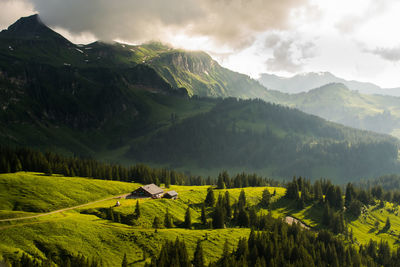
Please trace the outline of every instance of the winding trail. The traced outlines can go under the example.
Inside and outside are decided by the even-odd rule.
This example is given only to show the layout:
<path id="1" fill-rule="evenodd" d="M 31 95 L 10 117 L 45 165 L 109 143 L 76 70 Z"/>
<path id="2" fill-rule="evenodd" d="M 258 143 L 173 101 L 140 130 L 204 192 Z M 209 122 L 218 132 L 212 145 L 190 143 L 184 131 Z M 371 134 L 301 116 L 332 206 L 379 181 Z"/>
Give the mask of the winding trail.
<path id="1" fill-rule="evenodd" d="M 79 205 L 67 208 L 57 210 L 45 213 L 43 213 L 35 215 L 23 217 L 10 218 L 4 219 L 0 219 L 0 222 L 6 222 L 23 220 L 28 219 L 36 218 L 50 215 L 62 212 L 79 208 L 83 207 L 100 202 L 106 201 L 108 200 L 124 198 L 130 194 L 131 193 L 126 193 L 126 194 L 115 196 L 99 200 L 94 201 Z"/>

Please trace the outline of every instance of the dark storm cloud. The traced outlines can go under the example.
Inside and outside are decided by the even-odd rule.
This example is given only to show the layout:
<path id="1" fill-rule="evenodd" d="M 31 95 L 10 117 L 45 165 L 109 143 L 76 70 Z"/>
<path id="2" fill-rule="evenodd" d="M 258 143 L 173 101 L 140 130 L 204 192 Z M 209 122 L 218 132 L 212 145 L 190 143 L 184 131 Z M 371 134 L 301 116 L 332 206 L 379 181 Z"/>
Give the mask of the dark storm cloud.
<path id="1" fill-rule="evenodd" d="M 290 14 L 293 9 L 306 4 L 307 0 L 174 0 L 118 0 L 114 1 L 106 0 L 30 0 L 44 21 L 52 26 L 65 28 L 73 33 L 91 32 L 103 40 L 121 39 L 132 42 L 153 39 L 162 39 L 167 33 L 182 32 L 190 36 L 206 36 L 216 43 L 230 46 L 235 48 L 246 47 L 252 43 L 257 33 L 268 30 L 287 28 Z"/>

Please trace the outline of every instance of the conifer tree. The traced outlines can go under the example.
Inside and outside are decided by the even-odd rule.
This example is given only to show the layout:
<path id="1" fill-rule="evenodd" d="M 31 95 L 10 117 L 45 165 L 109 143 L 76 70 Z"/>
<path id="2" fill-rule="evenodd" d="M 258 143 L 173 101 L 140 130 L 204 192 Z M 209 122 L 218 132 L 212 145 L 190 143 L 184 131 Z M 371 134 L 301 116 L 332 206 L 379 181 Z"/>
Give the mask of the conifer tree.
<path id="1" fill-rule="evenodd" d="M 348 183 L 346 187 L 345 196 L 345 207 L 348 208 L 349 208 L 350 205 L 353 200 L 353 198 L 355 194 L 353 186 L 351 183 Z"/>
<path id="2" fill-rule="evenodd" d="M 270 192 L 269 192 L 268 188 L 267 188 L 263 190 L 262 197 L 260 204 L 265 207 L 268 208 L 270 204 L 271 196 Z"/>
<path id="3" fill-rule="evenodd" d="M 167 208 L 164 220 L 164 226 L 167 228 L 172 228 L 173 225 L 171 215 L 170 217 L 169 209 Z"/>
<path id="4" fill-rule="evenodd" d="M 160 221 L 160 220 L 158 216 L 155 216 L 153 222 L 153 224 L 152 225 L 155 230 L 156 234 L 159 227 Z"/>
<path id="5" fill-rule="evenodd" d="M 202 244 L 200 238 L 197 242 L 196 248 L 194 254 L 193 262 L 192 263 L 194 267 L 204 267 L 205 265 L 204 259 L 203 250 Z"/>
<path id="6" fill-rule="evenodd" d="M 217 229 L 224 228 L 225 223 L 224 218 L 224 211 L 222 206 L 217 205 L 215 209 L 213 214 L 213 218 L 212 222 L 213 228 Z"/>
<path id="7" fill-rule="evenodd" d="M 139 201 L 140 200 L 137 200 L 134 214 L 135 216 L 135 218 L 139 218 L 141 214 L 140 210 Z"/>
<path id="8" fill-rule="evenodd" d="M 225 199 L 224 197 L 225 203 L 224 202 L 225 206 L 226 216 L 229 220 L 232 216 L 232 211 L 230 201 L 230 195 L 228 191 L 226 191 L 225 194 Z"/>
<path id="9" fill-rule="evenodd" d="M 323 200 L 323 195 L 321 183 L 320 181 L 316 181 L 314 184 L 314 200 L 316 200 L 320 202 L 324 201 Z"/>
<path id="10" fill-rule="evenodd" d="M 245 191 L 242 189 L 240 193 L 238 203 L 239 209 L 244 208 L 246 205 L 246 198 Z"/>
<path id="11" fill-rule="evenodd" d="M 242 227 L 248 227 L 249 225 L 249 216 L 247 212 L 246 212 L 244 208 L 239 208 L 238 219 L 238 225 Z"/>
<path id="12" fill-rule="evenodd" d="M 225 189 L 226 187 L 226 186 L 223 179 L 222 174 L 219 174 L 218 178 L 217 187 L 219 189 Z"/>
<path id="13" fill-rule="evenodd" d="M 388 216 L 385 224 L 385 225 L 383 229 L 384 231 L 388 231 L 390 229 L 391 225 L 390 219 Z"/>
<path id="14" fill-rule="evenodd" d="M 208 188 L 208 191 L 204 202 L 206 206 L 212 207 L 213 205 L 214 207 L 215 202 L 215 198 L 214 193 L 212 188 L 210 188 L 212 187 Z"/>
<path id="15" fill-rule="evenodd" d="M 185 214 L 185 219 L 184 223 L 185 227 L 186 228 L 190 229 L 192 225 L 191 216 L 190 207 L 188 207 Z"/>
<path id="16" fill-rule="evenodd" d="M 128 267 L 127 256 L 126 258 L 126 254 L 125 252 L 121 266 L 122 267 Z"/>
<path id="17" fill-rule="evenodd" d="M 203 203 L 201 211 L 201 219 L 202 225 L 206 225 L 207 224 L 207 220 L 206 215 L 205 207 L 204 203 Z"/>

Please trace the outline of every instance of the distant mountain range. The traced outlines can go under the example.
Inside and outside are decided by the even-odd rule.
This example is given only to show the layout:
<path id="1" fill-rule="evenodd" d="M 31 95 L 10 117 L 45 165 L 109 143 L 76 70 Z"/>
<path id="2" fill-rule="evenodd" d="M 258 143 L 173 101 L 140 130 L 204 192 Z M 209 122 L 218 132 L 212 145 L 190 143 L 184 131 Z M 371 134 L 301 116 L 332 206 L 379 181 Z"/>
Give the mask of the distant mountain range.
<path id="1" fill-rule="evenodd" d="M 286 93 L 294 93 L 307 92 L 312 89 L 320 87 L 330 83 L 341 83 L 348 87 L 351 90 L 357 91 L 363 94 L 374 94 L 383 95 L 400 96 L 400 88 L 382 88 L 372 83 L 362 82 L 351 80 L 347 80 L 337 77 L 329 72 L 310 72 L 296 75 L 288 78 L 266 73 L 262 74 L 258 80 L 261 84 L 270 89 L 277 90 Z"/>
<path id="2" fill-rule="evenodd" d="M 369 117 L 384 115 L 379 131 L 390 132 L 400 128 L 397 123 L 397 98 L 391 97 L 366 96 L 349 90 L 341 84 L 334 84 L 297 95 L 292 95 L 268 89 L 247 76 L 222 67 L 204 52 L 190 52 L 155 43 L 134 46 L 125 44 L 96 42 L 86 45 L 75 45 L 43 24 L 38 15 L 19 19 L 5 31 L 0 32 L 0 144 L 10 146 L 27 146 L 121 163 L 143 162 L 204 174 L 214 174 L 223 169 L 238 171 L 245 170 L 275 177 L 286 178 L 295 174 L 313 178 L 328 177 L 338 181 L 375 176 L 400 170 L 400 164 L 397 159 L 399 140 L 386 135 L 348 128 L 279 104 L 294 107 L 350 125 L 360 116 L 360 128 L 369 129 L 373 123 L 367 124 Z M 388 123 L 394 124 L 386 129 Z"/>

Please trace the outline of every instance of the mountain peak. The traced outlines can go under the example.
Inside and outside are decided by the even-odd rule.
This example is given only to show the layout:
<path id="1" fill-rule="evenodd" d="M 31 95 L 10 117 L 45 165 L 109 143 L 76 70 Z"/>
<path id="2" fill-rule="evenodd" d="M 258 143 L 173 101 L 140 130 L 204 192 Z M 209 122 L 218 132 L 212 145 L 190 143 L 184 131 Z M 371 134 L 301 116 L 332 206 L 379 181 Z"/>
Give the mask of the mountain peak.
<path id="1" fill-rule="evenodd" d="M 45 38 L 49 38 L 64 42 L 70 42 L 62 36 L 51 29 L 44 24 L 38 14 L 35 14 L 27 17 L 22 17 L 19 19 L 5 30 L 0 33 L 3 36 L 14 38 L 29 39 Z"/>

